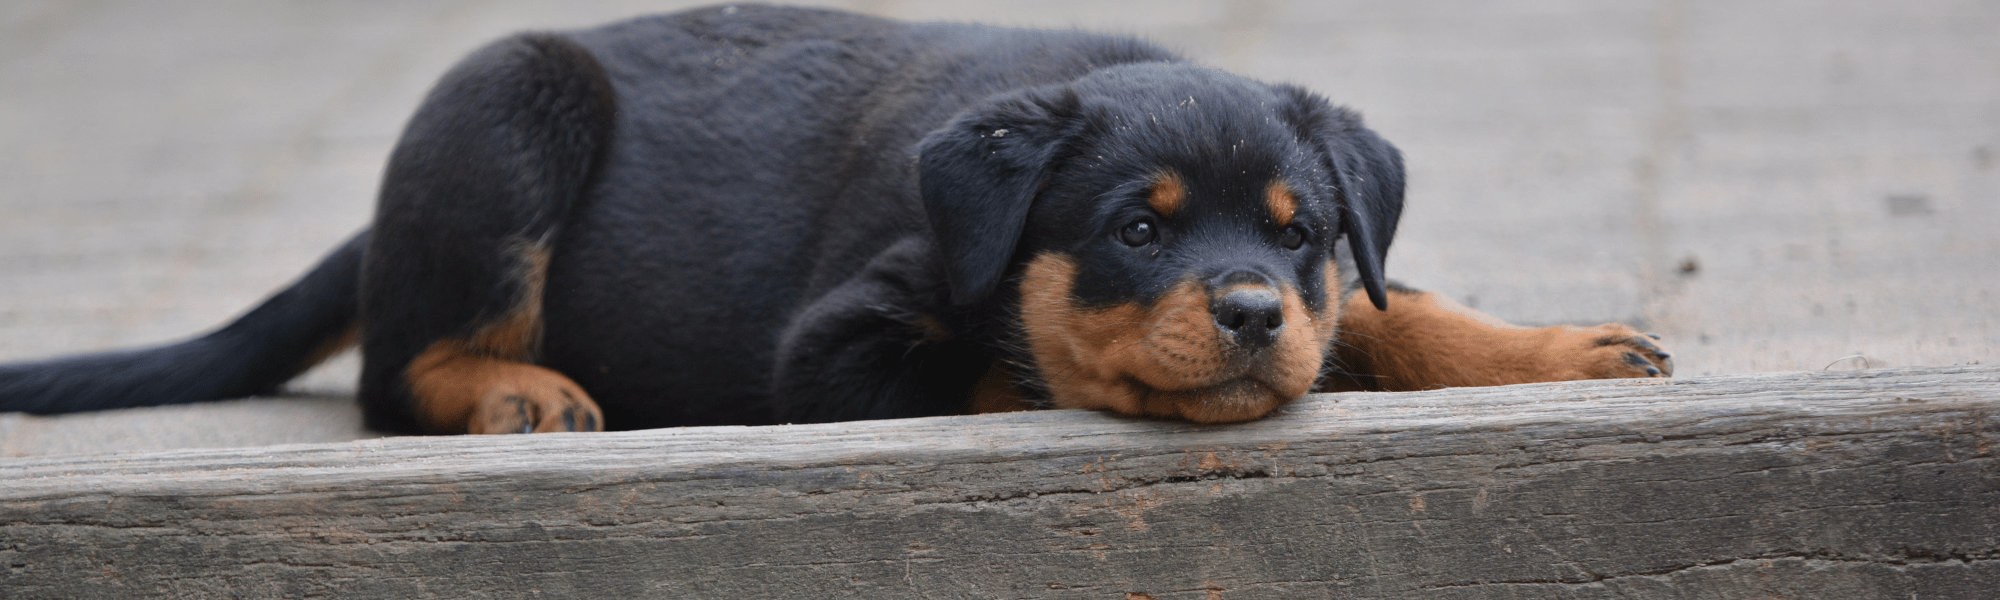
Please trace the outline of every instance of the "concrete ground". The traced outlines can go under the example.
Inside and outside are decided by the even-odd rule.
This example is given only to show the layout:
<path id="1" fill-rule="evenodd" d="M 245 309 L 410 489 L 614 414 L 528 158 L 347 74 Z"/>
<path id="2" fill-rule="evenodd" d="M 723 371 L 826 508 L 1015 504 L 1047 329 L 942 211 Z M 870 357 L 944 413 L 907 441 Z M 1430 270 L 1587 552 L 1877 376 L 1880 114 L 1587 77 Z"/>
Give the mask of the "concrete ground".
<path id="1" fill-rule="evenodd" d="M 1405 220 L 1388 265 L 1390 275 L 1516 322 L 1539 324 L 1624 321 L 1664 335 L 1684 376 L 1770 371 L 1993 363 L 2000 355 L 2000 3 L 1948 0 L 1742 3 L 1716 0 L 1604 3 L 1581 0 L 1493 3 L 1240 0 L 1171 2 L 836 2 L 827 4 L 897 18 L 1095 29 L 1140 34 L 1209 64 L 1259 78 L 1301 83 L 1362 111 L 1374 128 L 1405 150 L 1412 177 Z M 164 342 L 215 327 L 289 281 L 368 220 L 381 166 L 399 128 L 431 81 L 470 48 L 514 30 L 576 27 L 683 6 L 676 2 L 598 1 L 281 2 L 270 0 L 16 0 L 0 4 L 0 361 Z M 328 441 L 368 437 L 350 400 L 357 362 L 348 355 L 294 383 L 295 397 L 52 417 L 0 415 L 0 457 Z"/>

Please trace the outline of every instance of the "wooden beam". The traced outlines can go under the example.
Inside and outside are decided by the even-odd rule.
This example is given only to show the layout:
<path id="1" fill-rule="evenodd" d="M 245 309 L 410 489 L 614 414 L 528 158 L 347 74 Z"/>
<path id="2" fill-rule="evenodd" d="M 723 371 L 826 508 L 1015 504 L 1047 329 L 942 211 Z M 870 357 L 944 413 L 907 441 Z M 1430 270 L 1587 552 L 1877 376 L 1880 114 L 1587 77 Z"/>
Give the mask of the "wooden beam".
<path id="1" fill-rule="evenodd" d="M 96 597 L 1089 598 L 1924 598 L 1988 598 L 2000 585 L 2000 368 L 1943 368 L 1595 382 L 1308 397 L 1265 421 L 1205 427 L 1066 411 L 761 428 L 719 427 L 594 434 L 379 439 L 348 443 L 0 461 L 0 597 Z"/>

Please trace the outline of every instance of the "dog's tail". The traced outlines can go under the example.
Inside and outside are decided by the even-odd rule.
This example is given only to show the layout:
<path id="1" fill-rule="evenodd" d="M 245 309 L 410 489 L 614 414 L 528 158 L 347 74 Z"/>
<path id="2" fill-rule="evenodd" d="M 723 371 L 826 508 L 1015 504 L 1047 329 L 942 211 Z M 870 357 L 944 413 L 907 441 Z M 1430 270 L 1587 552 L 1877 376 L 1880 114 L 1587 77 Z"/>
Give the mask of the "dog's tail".
<path id="1" fill-rule="evenodd" d="M 355 342 L 357 332 L 359 275 L 369 233 L 365 229 L 332 253 L 305 276 L 222 329 L 185 341 L 154 347 L 0 365 L 0 412 L 63 413 L 229 399 L 268 393 L 305 370 Z"/>

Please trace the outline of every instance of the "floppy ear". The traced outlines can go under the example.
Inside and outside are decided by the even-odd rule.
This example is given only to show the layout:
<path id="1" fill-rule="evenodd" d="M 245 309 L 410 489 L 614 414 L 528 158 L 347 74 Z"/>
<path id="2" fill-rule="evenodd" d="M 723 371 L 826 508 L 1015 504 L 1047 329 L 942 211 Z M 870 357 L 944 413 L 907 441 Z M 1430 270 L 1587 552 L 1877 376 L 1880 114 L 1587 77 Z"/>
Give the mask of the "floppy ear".
<path id="1" fill-rule="evenodd" d="M 1003 94 L 974 105 L 922 140 L 918 147 L 919 183 L 925 210 L 938 246 L 944 255 L 953 302 L 961 306 L 976 303 L 992 293 L 1013 255 L 1033 200 L 1062 148 L 1078 129 L 1078 97 L 1067 88 L 1038 88 Z"/>
<path id="2" fill-rule="evenodd" d="M 1302 139 L 1315 146 L 1321 156 L 1322 166 L 1330 170 L 1341 197 L 1342 232 L 1347 238 L 1362 282 L 1373 304 L 1380 310 L 1387 310 L 1383 264 L 1403 208 L 1405 175 L 1400 152 L 1392 145 L 1364 126 L 1358 114 L 1345 108 L 1332 106 L 1324 98 L 1299 88 L 1283 85 L 1283 90 L 1292 96 L 1293 105 L 1287 116 L 1298 130 Z"/>

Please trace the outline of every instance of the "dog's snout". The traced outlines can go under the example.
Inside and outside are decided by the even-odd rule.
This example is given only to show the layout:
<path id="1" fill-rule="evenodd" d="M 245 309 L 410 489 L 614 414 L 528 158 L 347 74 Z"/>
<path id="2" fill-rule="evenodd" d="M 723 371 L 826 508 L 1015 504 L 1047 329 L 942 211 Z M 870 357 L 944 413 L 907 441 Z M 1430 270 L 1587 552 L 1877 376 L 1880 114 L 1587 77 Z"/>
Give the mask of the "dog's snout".
<path id="1" fill-rule="evenodd" d="M 1212 278 L 1208 283 L 1211 290 L 1224 289 L 1236 286 L 1254 286 L 1269 287 L 1273 284 L 1268 277 L 1254 270 L 1238 268 L 1230 270 L 1222 275 Z"/>
<path id="2" fill-rule="evenodd" d="M 1272 289 L 1261 287 L 1242 287 L 1224 293 L 1211 304 L 1211 310 L 1220 329 L 1234 338 L 1239 346 L 1248 350 L 1257 350 L 1271 345 L 1277 338 L 1284 324 L 1282 299 Z"/>

